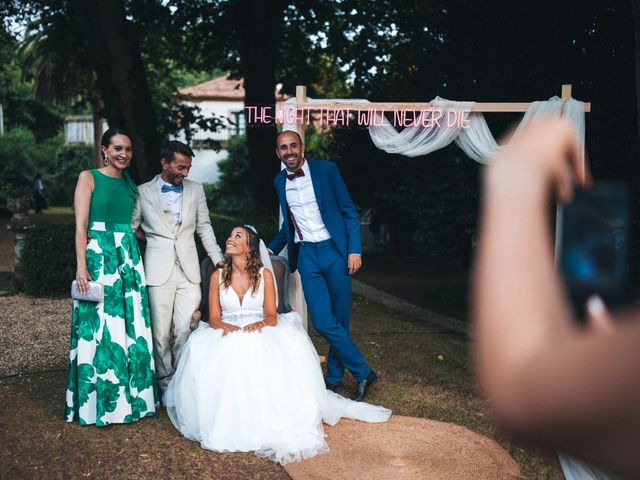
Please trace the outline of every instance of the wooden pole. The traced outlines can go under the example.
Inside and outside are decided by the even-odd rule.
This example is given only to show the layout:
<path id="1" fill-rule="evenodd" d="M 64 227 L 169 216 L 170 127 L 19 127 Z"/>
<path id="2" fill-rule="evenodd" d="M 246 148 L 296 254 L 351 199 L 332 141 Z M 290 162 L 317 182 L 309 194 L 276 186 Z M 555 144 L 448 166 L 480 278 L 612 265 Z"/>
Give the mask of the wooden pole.
<path id="1" fill-rule="evenodd" d="M 301 278 L 298 269 L 289 277 L 289 297 L 292 308 L 299 313 L 304 329 L 308 331 L 309 314 L 305 297 L 304 297 Z M 299 84 L 296 88 L 296 106 L 307 102 L 307 87 Z M 300 135 L 303 145 L 305 140 L 305 124 L 296 124 L 296 131 Z M 285 221 L 279 208 L 280 225 Z M 319 356 L 320 363 L 324 363 L 325 357 Z M 281 164 L 283 169 L 284 164 Z"/>
<path id="2" fill-rule="evenodd" d="M 307 87 L 303 85 L 296 85 L 296 105 L 298 108 L 301 104 L 305 104 L 307 101 Z M 297 133 L 300 135 L 303 145 L 305 141 L 305 125 L 301 123 L 296 125 Z"/>
<path id="3" fill-rule="evenodd" d="M 570 100 L 572 95 L 572 84 L 562 84 L 561 97 L 564 103 Z M 583 155 L 581 159 L 581 165 L 580 163 L 581 173 L 584 177 L 586 170 L 586 160 Z"/>
<path id="4" fill-rule="evenodd" d="M 366 103 L 334 102 L 323 102 L 322 104 L 301 102 L 297 101 L 296 106 L 307 110 L 316 110 L 326 109 L 335 110 L 340 109 L 351 110 L 366 109 L 385 111 L 410 110 L 418 111 L 434 107 L 429 102 L 370 102 Z M 491 102 L 479 102 L 474 104 L 468 109 L 472 112 L 489 113 L 494 112 L 526 112 L 531 103 L 527 102 L 514 103 L 510 102 L 503 103 Z M 591 102 L 584 102 L 584 112 L 591 112 Z"/>
<path id="5" fill-rule="evenodd" d="M 360 103 L 342 102 L 338 101 L 334 102 L 323 102 L 322 104 L 312 103 L 307 103 L 307 95 L 306 86 L 298 85 L 296 88 L 296 104 L 297 108 L 303 108 L 307 110 L 334 109 L 346 109 L 357 110 L 358 108 L 367 109 L 373 109 L 386 111 L 405 110 L 413 110 L 418 111 L 423 109 L 432 108 L 431 104 L 427 102 L 380 102 Z M 525 112 L 530 106 L 530 102 L 507 102 L 503 103 L 493 102 L 479 102 L 474 104 L 469 108 L 473 112 L 480 112 L 484 113 L 493 112 Z M 562 100 L 566 101 L 570 99 L 572 91 L 572 87 L 569 83 L 562 85 Z M 591 102 L 584 102 L 584 112 L 591 112 Z"/>
<path id="6" fill-rule="evenodd" d="M 563 212 L 561 204 L 557 202 L 556 209 L 555 228 L 554 251 L 554 263 L 557 268 L 559 268 L 560 256 L 561 252 L 560 250 L 562 242 L 562 236 Z M 561 90 L 561 98 L 564 103 L 571 99 L 572 91 L 572 84 L 563 84 Z M 581 160 L 581 166 L 583 173 L 585 168 L 584 161 L 584 157 Z"/>

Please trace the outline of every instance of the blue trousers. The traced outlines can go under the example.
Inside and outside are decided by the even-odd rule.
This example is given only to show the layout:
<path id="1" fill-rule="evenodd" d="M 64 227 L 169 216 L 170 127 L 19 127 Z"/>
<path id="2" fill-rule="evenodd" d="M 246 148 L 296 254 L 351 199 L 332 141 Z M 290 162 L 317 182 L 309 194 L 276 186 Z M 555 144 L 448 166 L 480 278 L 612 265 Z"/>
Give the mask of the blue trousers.
<path id="1" fill-rule="evenodd" d="M 351 277 L 348 273 L 346 261 L 335 245 L 332 239 L 320 242 L 302 242 L 300 246 L 297 267 L 300 274 L 305 297 L 315 330 L 327 340 L 330 346 L 327 358 L 327 383 L 337 384 L 342 380 L 345 368 L 350 371 L 357 383 L 365 379 L 371 371 L 363 356 L 351 338 L 349 331 L 349 321 L 351 298 Z"/>

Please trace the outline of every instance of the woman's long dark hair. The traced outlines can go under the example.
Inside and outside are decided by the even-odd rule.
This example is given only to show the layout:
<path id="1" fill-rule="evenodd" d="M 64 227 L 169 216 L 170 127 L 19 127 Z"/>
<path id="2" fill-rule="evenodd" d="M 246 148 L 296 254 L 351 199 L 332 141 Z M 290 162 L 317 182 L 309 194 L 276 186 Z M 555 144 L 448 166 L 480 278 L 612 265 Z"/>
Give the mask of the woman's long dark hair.
<path id="1" fill-rule="evenodd" d="M 263 266 L 260 256 L 260 240 L 257 234 L 251 229 L 246 226 L 242 225 L 233 228 L 241 228 L 247 233 L 248 245 L 248 249 L 247 272 L 249 273 L 251 285 L 251 294 L 254 296 L 260 284 L 260 270 Z M 225 262 L 225 267 L 222 272 L 222 278 L 225 289 L 230 287 L 233 270 L 231 258 L 227 258 Z"/>

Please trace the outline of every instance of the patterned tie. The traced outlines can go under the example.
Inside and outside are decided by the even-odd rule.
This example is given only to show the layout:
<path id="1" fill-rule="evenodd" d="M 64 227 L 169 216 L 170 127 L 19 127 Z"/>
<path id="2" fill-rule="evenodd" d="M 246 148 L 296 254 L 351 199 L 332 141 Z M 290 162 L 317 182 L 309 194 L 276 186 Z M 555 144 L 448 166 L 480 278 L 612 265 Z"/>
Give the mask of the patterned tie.
<path id="1" fill-rule="evenodd" d="M 177 193 L 181 193 L 183 189 L 182 185 L 179 186 L 175 185 L 162 185 L 161 190 L 162 193 L 166 193 L 172 191 Z"/>
<path id="2" fill-rule="evenodd" d="M 297 177 L 301 177 L 306 175 L 302 169 L 300 169 L 286 176 L 288 180 L 293 180 Z"/>

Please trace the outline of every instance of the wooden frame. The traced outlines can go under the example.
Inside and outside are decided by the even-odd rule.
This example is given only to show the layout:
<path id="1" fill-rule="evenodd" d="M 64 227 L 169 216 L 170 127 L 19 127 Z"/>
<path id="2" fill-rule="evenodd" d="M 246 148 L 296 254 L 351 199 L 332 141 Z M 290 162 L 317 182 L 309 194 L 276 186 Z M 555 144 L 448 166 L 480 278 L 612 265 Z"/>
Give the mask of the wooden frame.
<path id="1" fill-rule="evenodd" d="M 417 111 L 431 107 L 431 103 L 425 102 L 373 102 L 365 104 L 360 103 L 340 102 L 325 102 L 321 104 L 307 102 L 307 87 L 299 84 L 296 88 L 296 106 L 308 110 L 333 109 L 352 109 L 355 107 L 362 107 L 366 106 L 367 109 L 372 109 L 388 111 L 401 110 L 413 110 Z M 483 113 L 494 112 L 525 112 L 531 104 L 526 102 L 512 103 L 480 102 L 472 105 L 470 109 L 473 112 L 479 112 Z M 572 85 L 563 83 L 561 91 L 561 99 L 566 102 L 571 98 L 572 89 Z M 297 131 L 304 143 L 304 125 L 297 125 Z M 591 102 L 584 102 L 584 112 L 591 112 Z"/>

